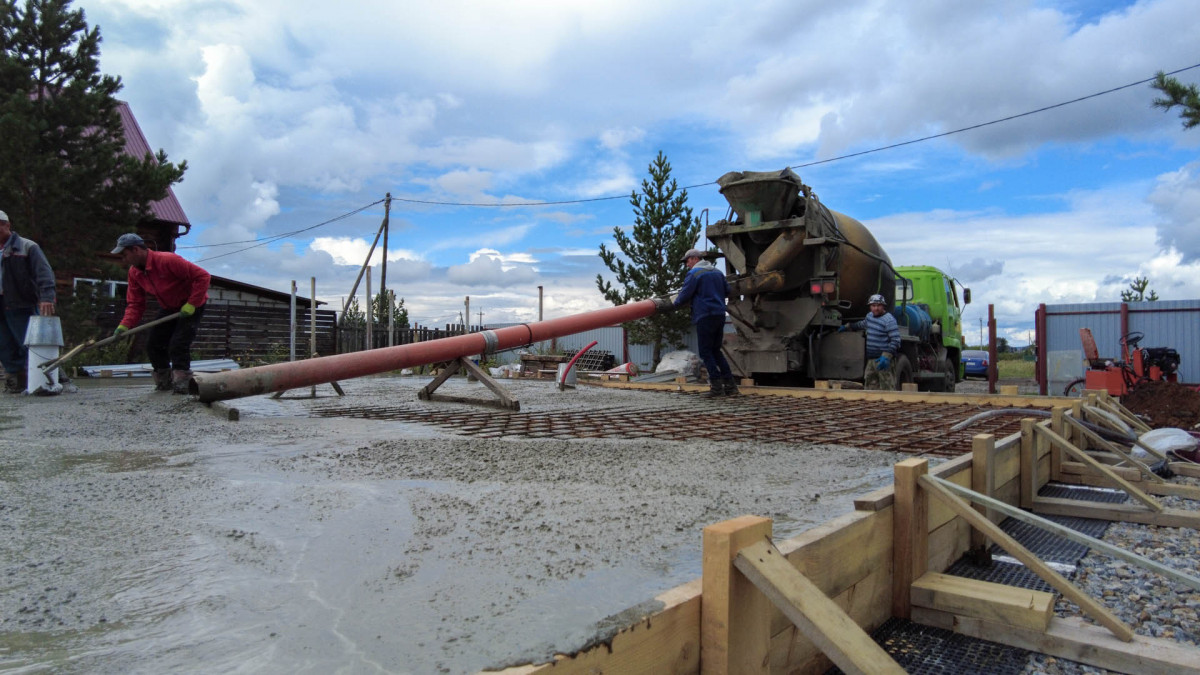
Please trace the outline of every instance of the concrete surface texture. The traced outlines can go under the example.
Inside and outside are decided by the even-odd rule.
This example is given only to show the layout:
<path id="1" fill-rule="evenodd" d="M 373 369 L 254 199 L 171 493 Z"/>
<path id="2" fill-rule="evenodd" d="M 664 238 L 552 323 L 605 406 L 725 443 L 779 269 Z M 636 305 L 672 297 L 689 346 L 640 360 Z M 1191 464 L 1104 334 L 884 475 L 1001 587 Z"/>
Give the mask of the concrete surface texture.
<path id="1" fill-rule="evenodd" d="M 699 576 L 701 527 L 747 513 L 775 518 L 777 538 L 791 535 L 852 509 L 852 498 L 891 481 L 893 454 L 831 446 L 710 442 L 690 418 L 699 402 L 695 396 L 584 387 L 560 393 L 550 381 L 504 381 L 527 413 L 561 410 L 580 415 L 602 408 L 670 405 L 676 413 L 660 423 L 678 430 L 678 440 L 476 439 L 433 427 L 394 422 L 307 417 L 312 401 L 257 398 L 229 402 L 242 410 L 241 421 L 227 421 L 189 398 L 153 392 L 148 380 L 84 381 L 78 391 L 53 397 L 5 396 L 0 409 L 0 670 L 35 672 L 470 673 L 483 668 L 542 661 L 580 647 L 628 623 L 655 594 Z M 487 408 L 416 400 L 416 392 L 429 378 L 376 377 L 343 382 L 347 398 L 331 402 L 332 388 L 319 386 L 317 404 L 431 406 L 477 414 Z M 439 392 L 489 398 L 482 385 L 455 377 Z"/>

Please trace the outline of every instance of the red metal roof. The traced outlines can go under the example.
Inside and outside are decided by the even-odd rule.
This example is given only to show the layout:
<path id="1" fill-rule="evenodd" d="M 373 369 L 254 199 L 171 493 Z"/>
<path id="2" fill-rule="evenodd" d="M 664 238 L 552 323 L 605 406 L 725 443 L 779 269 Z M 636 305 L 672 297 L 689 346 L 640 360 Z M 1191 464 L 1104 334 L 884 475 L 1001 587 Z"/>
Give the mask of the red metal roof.
<path id="1" fill-rule="evenodd" d="M 147 140 L 127 103 L 122 101 L 118 101 L 118 111 L 121 118 L 125 140 L 125 153 L 137 159 L 141 159 L 148 153 L 155 154 Z M 179 236 L 187 234 L 190 230 L 190 223 L 172 189 L 168 187 L 166 197 L 151 204 L 151 210 L 154 216 L 158 220 L 178 225 Z"/>

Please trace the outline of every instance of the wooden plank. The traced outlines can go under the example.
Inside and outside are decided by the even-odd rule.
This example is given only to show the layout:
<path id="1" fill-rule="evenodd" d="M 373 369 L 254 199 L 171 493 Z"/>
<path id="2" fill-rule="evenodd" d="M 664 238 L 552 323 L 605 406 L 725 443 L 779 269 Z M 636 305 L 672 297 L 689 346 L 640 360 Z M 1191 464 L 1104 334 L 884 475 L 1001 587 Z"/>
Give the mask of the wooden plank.
<path id="1" fill-rule="evenodd" d="M 1179 461 L 1173 461 L 1169 463 L 1169 468 L 1177 474 L 1183 476 L 1196 478 L 1200 478 L 1200 464 L 1196 464 Z"/>
<path id="2" fill-rule="evenodd" d="M 891 673 L 901 675 L 906 672 L 838 606 L 810 581 L 797 571 L 769 541 L 761 541 L 741 549 L 734 561 L 735 566 L 748 578 L 814 643 L 844 672 L 854 674 Z"/>
<path id="3" fill-rule="evenodd" d="M 879 568 L 889 568 L 891 560 L 892 512 L 888 510 L 880 513 L 852 512 L 776 544 L 794 566 L 830 597 L 835 597 L 856 584 Z M 846 551 L 855 551 L 855 556 L 847 557 Z"/>
<path id="4" fill-rule="evenodd" d="M 550 663 L 517 666 L 498 671 L 499 675 L 591 675 L 595 673 L 627 673 L 639 675 L 657 675 L 661 673 L 699 673 L 699 635 L 701 596 L 701 580 L 696 579 L 659 595 L 655 599 L 663 608 L 634 622 L 605 641 L 573 654 L 560 654 Z"/>
<path id="5" fill-rule="evenodd" d="M 1122 489 L 1135 499 L 1154 511 L 1160 511 L 1164 508 L 1162 504 L 1145 493 L 1136 486 L 1113 472 L 1110 468 L 1091 457 L 1084 451 L 1074 446 L 1068 441 L 1049 429 L 1038 426 L 1035 431 L 1074 457 L 1110 479 L 1114 484 Z"/>
<path id="6" fill-rule="evenodd" d="M 892 614 L 897 617 L 908 619 L 911 607 L 909 588 L 914 581 L 924 575 L 927 569 L 929 551 L 928 544 L 928 498 L 924 491 L 920 489 L 918 481 L 928 473 L 928 460 L 914 458 L 899 462 L 894 467 L 895 502 L 893 506 L 893 581 Z"/>
<path id="7" fill-rule="evenodd" d="M 1008 516 L 1037 527 L 1106 555 L 1117 558 L 1146 569 L 1188 586 L 1195 590 L 1200 590 L 1200 579 L 1171 567 L 1146 558 L 1121 548 L 1079 532 L 1068 527 L 1003 503 L 986 496 L 973 492 L 949 482 L 934 480 L 941 486 L 961 498 L 992 507 Z"/>
<path id="8" fill-rule="evenodd" d="M 1101 407 L 1116 415 L 1140 433 L 1150 432 L 1151 428 L 1118 401 L 1110 396 L 1106 396 L 1099 400 Z"/>
<path id="9" fill-rule="evenodd" d="M 1171 527 L 1182 527 L 1200 530 L 1200 512 L 1169 508 L 1156 512 L 1131 504 L 1108 504 L 1068 499 L 1048 498 L 1038 497 L 1035 501 L 1033 511 L 1040 514 L 1071 516 L 1118 522 L 1129 522 Z"/>
<path id="10" fill-rule="evenodd" d="M 766 673 L 770 641 L 770 600 L 743 575 L 734 568 L 733 562 L 742 548 L 770 538 L 773 521 L 759 516 L 743 516 L 705 527 L 702 532 L 702 546 L 701 673 L 705 675 Z"/>
<path id="11" fill-rule="evenodd" d="M 1108 476 L 1095 469 L 1089 464 L 1077 461 L 1069 461 L 1063 460 L 1061 467 L 1061 473 L 1063 477 L 1074 475 L 1089 475 L 1103 478 L 1107 481 L 1105 485 L 1111 486 L 1111 481 L 1108 481 Z M 1135 468 L 1110 466 L 1108 470 L 1131 482 L 1144 482 L 1142 472 Z M 1143 484 L 1141 488 L 1146 489 L 1147 485 Z"/>
<path id="12" fill-rule="evenodd" d="M 913 606 L 943 611 L 999 623 L 1044 631 L 1048 626 L 1052 616 L 1055 596 L 1051 593 L 1019 588 L 996 583 L 930 572 L 914 582 L 911 588 Z"/>
<path id="13" fill-rule="evenodd" d="M 1083 436 L 1101 448 L 1109 451 L 1122 458 L 1126 461 L 1136 466 L 1141 473 L 1152 481 L 1158 482 L 1162 480 L 1145 464 L 1116 444 L 1109 441 L 1085 426 L 1080 421 L 1070 418 L 1066 418 L 1067 424 L 1072 428 L 1074 432 Z M 1082 442 L 1078 446 L 1083 447 Z"/>
<path id="14" fill-rule="evenodd" d="M 930 392 L 914 392 L 859 390 L 824 390 L 772 387 L 755 388 L 755 393 L 759 395 L 799 398 L 825 398 L 839 400 L 855 400 L 985 406 L 992 407 L 1023 407 L 1048 409 L 1056 405 L 1068 405 L 1073 399 L 1048 396 L 1008 396 Z M 674 391 L 674 385 L 666 383 L 637 383 L 631 382 L 623 388 Z"/>
<path id="15" fill-rule="evenodd" d="M 831 597 L 834 603 L 850 616 L 859 626 L 869 633 L 873 631 L 890 619 L 891 577 L 890 569 L 886 564 L 842 593 Z M 791 675 L 821 675 L 834 665 L 827 656 L 793 624 L 784 617 L 785 627 L 772 637 L 770 668 L 771 673 L 787 673 Z"/>
<path id="16" fill-rule="evenodd" d="M 894 505 L 894 485 L 889 485 L 866 494 L 854 500 L 856 510 L 869 511 L 879 511 Z M 928 474 L 940 477 L 948 478 L 959 472 L 965 472 L 969 475 L 972 459 L 971 455 L 962 455 L 942 463 L 930 470 Z"/>
<path id="17" fill-rule="evenodd" d="M 1100 627 L 1089 624 L 1079 617 L 1053 618 L 1045 631 L 1022 628 L 930 610 L 922 610 L 913 614 L 921 623 L 950 629 L 957 633 L 1078 662 L 1112 671 L 1143 675 L 1200 675 L 1200 655 L 1195 647 L 1166 640 L 1133 635 L 1129 641 L 1122 641 Z"/>
<path id="18" fill-rule="evenodd" d="M 936 572 L 945 571 L 965 553 L 971 548 L 971 539 L 972 529 L 962 518 L 956 518 L 929 533 L 929 557 L 927 563 L 927 570 Z"/>
<path id="19" fill-rule="evenodd" d="M 1131 639 L 1132 630 L 1102 605 L 1076 587 L 996 525 L 981 516 L 966 503 L 952 494 L 949 490 L 927 476 L 919 479 L 921 487 L 949 505 L 974 527 L 983 530 L 998 545 L 1070 600 L 1076 603 L 1084 613 L 1103 625 L 1124 641 Z"/>

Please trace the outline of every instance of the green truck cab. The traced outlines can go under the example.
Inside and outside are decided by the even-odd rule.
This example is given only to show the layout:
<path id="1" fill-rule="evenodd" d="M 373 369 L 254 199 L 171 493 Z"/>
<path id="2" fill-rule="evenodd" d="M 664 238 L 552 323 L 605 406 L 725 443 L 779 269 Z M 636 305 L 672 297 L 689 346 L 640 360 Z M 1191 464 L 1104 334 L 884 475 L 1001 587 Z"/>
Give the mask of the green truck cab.
<path id="1" fill-rule="evenodd" d="M 963 287 L 954 279 L 933 266 L 896 266 L 896 288 L 893 311 L 901 327 L 902 341 L 901 352 L 907 357 L 908 373 L 897 369 L 898 383 L 915 382 L 921 390 L 937 391 L 954 391 L 955 384 L 962 379 L 961 353 L 965 345 L 962 330 L 962 310 L 970 301 L 970 290 Z"/>

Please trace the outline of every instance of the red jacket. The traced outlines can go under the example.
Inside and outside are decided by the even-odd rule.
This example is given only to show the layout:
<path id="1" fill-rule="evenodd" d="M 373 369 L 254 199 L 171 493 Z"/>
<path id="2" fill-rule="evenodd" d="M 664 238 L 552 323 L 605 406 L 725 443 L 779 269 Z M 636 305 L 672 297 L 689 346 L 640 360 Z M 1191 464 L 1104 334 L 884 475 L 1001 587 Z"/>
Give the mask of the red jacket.
<path id="1" fill-rule="evenodd" d="M 170 312 L 178 311 L 186 302 L 198 308 L 206 303 L 210 279 L 210 274 L 200 267 L 173 253 L 153 251 L 148 251 L 144 271 L 132 265 L 128 270 L 127 305 L 121 324 L 130 329 L 138 325 L 145 310 L 146 294 L 151 294 L 162 308 Z"/>

